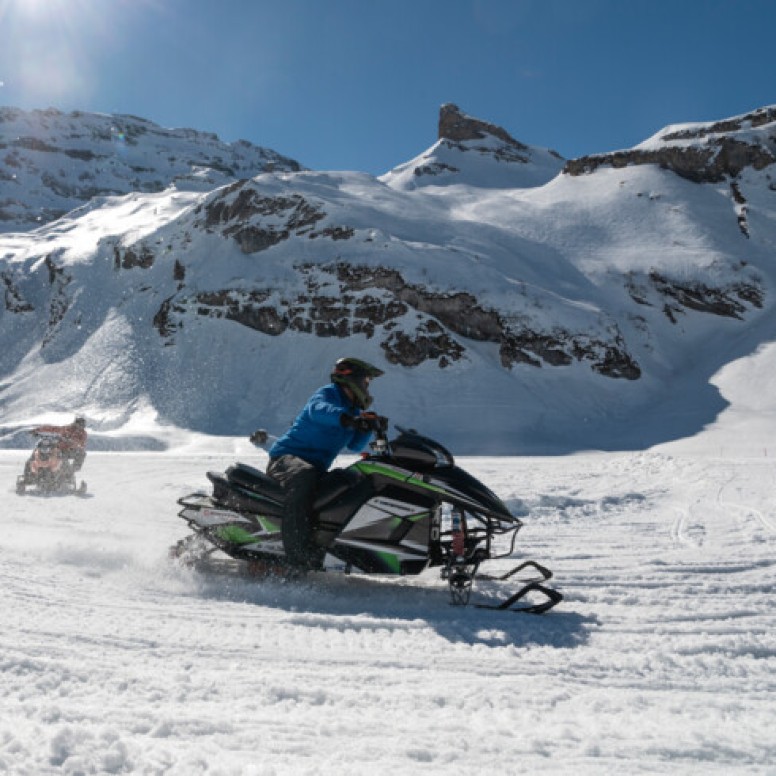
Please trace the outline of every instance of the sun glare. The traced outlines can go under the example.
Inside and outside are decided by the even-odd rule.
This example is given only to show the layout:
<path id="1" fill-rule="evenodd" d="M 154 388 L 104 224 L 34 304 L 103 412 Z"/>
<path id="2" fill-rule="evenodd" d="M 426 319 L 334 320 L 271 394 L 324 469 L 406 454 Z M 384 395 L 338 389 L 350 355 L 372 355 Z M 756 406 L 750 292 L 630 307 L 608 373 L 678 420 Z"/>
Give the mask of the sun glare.
<path id="1" fill-rule="evenodd" d="M 34 20 L 46 19 L 50 15 L 56 14 L 66 4 L 60 0 L 8 0 L 4 5 L 11 7 L 16 14 L 23 19 Z"/>
<path id="2" fill-rule="evenodd" d="M 129 29 L 139 20 L 148 21 L 148 17 L 166 17 L 170 12 L 166 0 L 0 0 L 0 79 L 4 98 L 22 107 L 56 107 L 86 105 L 98 90 L 114 78 L 115 51 L 121 48 Z"/>
<path id="3" fill-rule="evenodd" d="M 139 0 L 132 5 L 112 0 L 0 0 L 0 61 L 3 71 L 0 75 L 9 91 L 21 105 L 54 106 L 87 102 L 105 71 L 95 65 L 122 32 L 127 15 L 145 0 Z"/>

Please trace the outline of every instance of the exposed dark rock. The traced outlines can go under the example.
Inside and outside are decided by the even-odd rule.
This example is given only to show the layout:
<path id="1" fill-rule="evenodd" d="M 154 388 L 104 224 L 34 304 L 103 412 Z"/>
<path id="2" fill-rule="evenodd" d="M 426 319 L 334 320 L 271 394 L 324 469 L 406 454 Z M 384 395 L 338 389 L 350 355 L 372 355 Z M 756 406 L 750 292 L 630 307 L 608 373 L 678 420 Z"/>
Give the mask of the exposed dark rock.
<path id="1" fill-rule="evenodd" d="M 21 148 L 27 150 L 39 152 L 54 153 L 61 150 L 55 146 L 51 145 L 43 140 L 33 137 L 19 137 L 6 144 L 0 145 L 1 148 L 12 147 Z"/>
<path id="2" fill-rule="evenodd" d="M 287 239 L 293 234 L 300 236 L 305 235 L 311 238 L 326 237 L 335 240 L 349 239 L 355 232 L 351 227 L 331 226 L 319 231 L 313 231 L 316 224 L 327 216 L 321 208 L 309 202 L 300 195 L 273 197 L 263 196 L 251 181 L 240 181 L 222 191 L 204 207 L 204 228 L 211 230 L 218 228 L 226 236 L 235 240 L 245 254 L 251 254 L 265 250 Z"/>
<path id="3" fill-rule="evenodd" d="M 353 265 L 341 263 L 336 265 L 337 277 L 345 289 L 353 291 L 369 288 L 380 288 L 391 292 L 397 299 L 416 310 L 433 316 L 450 329 L 468 338 L 483 341 L 494 341 L 503 328 L 498 315 L 493 311 L 488 311 L 481 308 L 473 295 L 463 292 L 452 294 L 444 294 L 432 293 L 421 287 L 407 284 L 396 269 L 360 267 Z"/>
<path id="4" fill-rule="evenodd" d="M 250 181 L 238 181 L 222 191 L 204 207 L 206 228 L 232 225 L 236 222 L 244 222 L 256 217 L 280 216 L 290 228 L 300 229 L 306 226 L 311 226 L 324 217 L 323 212 L 315 208 L 300 195 L 293 195 L 286 197 L 263 197 Z"/>
<path id="5" fill-rule="evenodd" d="M 728 133 L 739 131 L 746 128 L 755 128 L 770 123 L 776 122 L 776 106 L 761 108 L 737 118 L 725 120 L 711 124 L 688 128 L 664 136 L 665 141 L 696 139 L 701 139 L 713 134 Z"/>
<path id="6" fill-rule="evenodd" d="M 390 363 L 406 366 L 416 366 L 428 360 L 438 360 L 439 366 L 443 368 L 449 365 L 451 361 L 459 360 L 463 356 L 464 348 L 441 329 L 434 330 L 431 321 L 418 327 L 413 337 L 404 332 L 393 332 L 381 344 L 387 359 Z"/>
<path id="7" fill-rule="evenodd" d="M 757 287 L 743 283 L 733 285 L 726 288 L 713 288 L 699 281 L 681 282 L 670 280 L 654 270 L 650 275 L 650 280 L 659 293 L 677 302 L 681 307 L 725 317 L 741 319 L 746 311 L 746 302 L 758 308 L 762 307 L 762 292 Z"/>
<path id="8" fill-rule="evenodd" d="M 53 254 L 48 254 L 45 258 L 44 262 L 48 272 L 48 277 L 52 290 L 49 306 L 49 317 L 47 330 L 42 342 L 42 347 L 46 346 L 52 339 L 57 328 L 69 309 L 72 301 L 69 297 L 66 290 L 72 279 L 64 270 L 56 264 Z"/>
<path id="9" fill-rule="evenodd" d="M 311 239 L 322 237 L 327 237 L 335 241 L 351 239 L 355 234 L 355 230 L 350 227 L 344 227 L 337 226 L 333 227 L 329 227 L 317 232 L 312 232 L 307 236 Z"/>
<path id="10" fill-rule="evenodd" d="M 617 168 L 647 164 L 653 164 L 672 171 L 684 178 L 696 182 L 719 182 L 727 178 L 735 178 L 746 168 L 760 170 L 776 162 L 776 133 L 762 138 L 762 142 L 747 142 L 730 135 L 743 129 L 756 127 L 776 121 L 776 108 L 759 110 L 736 119 L 685 129 L 661 137 L 666 146 L 658 149 L 633 149 L 604 154 L 587 156 L 566 162 L 563 172 L 573 176 L 588 174 L 603 166 Z M 693 145 L 668 145 L 673 141 L 683 141 L 696 140 L 701 142 Z"/>
<path id="11" fill-rule="evenodd" d="M 153 318 L 153 324 L 159 333 L 161 337 L 167 340 L 166 344 L 173 344 L 172 336 L 176 330 L 182 326 L 182 323 L 175 323 L 171 322 L 172 296 L 163 302 Z M 176 312 L 184 312 L 186 308 L 177 308 Z"/>
<path id="12" fill-rule="evenodd" d="M 286 230 L 277 231 L 271 228 L 264 229 L 248 225 L 224 231 L 225 235 L 230 236 L 236 241 L 243 253 L 248 254 L 252 254 L 257 253 L 272 247 L 287 239 L 291 234 Z"/>
<path id="13" fill-rule="evenodd" d="M 526 163 L 530 162 L 531 148 L 513 137 L 500 126 L 477 119 L 462 113 L 456 105 L 447 103 L 441 106 L 438 127 L 438 138 L 444 145 L 462 151 L 478 151 L 494 157 L 500 161 Z M 456 168 L 440 163 L 434 163 L 416 168 L 413 173 L 418 176 L 430 174 L 435 175 L 445 171 L 457 172 Z M 487 139 L 490 136 L 499 140 L 500 144 L 491 143 L 478 145 L 476 141 Z M 556 151 L 548 152 L 562 162 L 562 158 Z"/>
<path id="14" fill-rule="evenodd" d="M 368 321 L 373 325 L 381 326 L 389 321 L 400 317 L 408 311 L 407 305 L 400 301 L 393 299 L 386 300 L 369 294 L 364 296 L 356 297 L 355 302 L 354 313 L 357 319 L 364 319 Z"/>
<path id="15" fill-rule="evenodd" d="M 114 246 L 114 266 L 116 270 L 123 269 L 130 269 L 136 267 L 147 269 L 154 265 L 155 255 L 146 245 L 141 245 L 137 251 L 131 247 L 126 248 L 122 251 L 119 246 Z"/>
<path id="16" fill-rule="evenodd" d="M 228 319 L 273 336 L 289 330 L 325 337 L 347 337 L 357 334 L 378 338 L 390 362 L 413 367 L 427 360 L 436 360 L 441 367 L 465 357 L 466 346 L 459 338 L 498 344 L 502 365 L 507 369 L 521 362 L 537 367 L 567 365 L 575 360 L 588 362 L 593 370 L 609 377 L 637 379 L 641 371 L 618 334 L 609 342 L 559 329 L 551 333 L 535 331 L 523 323 L 506 320 L 495 311 L 480 304 L 474 295 L 466 292 L 438 292 L 406 282 L 397 270 L 353 265 L 342 262 L 332 265 L 302 265 L 297 267 L 306 289 L 293 297 L 278 299 L 268 291 L 231 289 L 187 296 L 183 293 L 166 301 L 153 320 L 161 336 L 168 337 L 174 333 L 177 320 L 188 313 Z"/>
<path id="17" fill-rule="evenodd" d="M 627 352 L 619 347 L 606 347 L 602 358 L 598 360 L 594 360 L 591 368 L 598 373 L 608 377 L 632 380 L 640 379 L 641 371 L 638 365 Z"/>
<path id="18" fill-rule="evenodd" d="M 67 281 L 67 277 L 63 269 L 55 264 L 53 254 L 48 254 L 43 261 L 48 272 L 48 279 L 50 284 L 53 285 L 58 282 L 64 285 Z"/>
<path id="19" fill-rule="evenodd" d="M 462 114 L 456 105 L 449 104 L 441 106 L 439 120 L 439 138 L 445 146 L 464 152 L 469 151 L 479 151 L 506 162 L 528 163 L 530 159 L 528 146 L 514 139 L 503 128 Z M 438 174 L 446 169 L 451 172 L 455 169 L 443 164 L 434 164 L 416 168 L 413 173 L 418 176 L 425 174 Z M 490 136 L 494 137 L 501 141 L 500 146 L 486 145 L 477 145 L 476 141 L 485 139 Z"/>
<path id="20" fill-rule="evenodd" d="M 766 149 L 731 139 L 724 139 L 714 143 L 715 147 L 672 147 L 656 150 L 634 150 L 584 157 L 566 162 L 563 172 L 575 176 L 591 173 L 601 166 L 616 168 L 647 164 L 653 164 L 672 171 L 678 175 L 694 182 L 721 182 L 727 177 L 737 177 L 746 166 L 759 170 L 776 162 L 776 156 Z"/>
<path id="21" fill-rule="evenodd" d="M 747 311 L 748 307 L 762 308 L 764 303 L 764 291 L 759 281 L 750 279 L 715 287 L 698 280 L 692 281 L 682 281 L 670 278 L 654 269 L 645 279 L 638 279 L 631 273 L 625 286 L 633 300 L 640 304 L 648 306 L 659 306 L 667 317 L 675 324 L 678 320 L 677 316 L 683 314 L 688 310 L 730 318 L 742 319 Z M 653 302 L 654 291 L 658 293 L 657 300 Z"/>
<path id="22" fill-rule="evenodd" d="M 64 152 L 66 156 L 88 162 L 93 160 L 99 158 L 95 153 L 87 149 L 83 150 L 75 149 L 65 149 Z"/>
<path id="23" fill-rule="evenodd" d="M 34 307 L 24 299 L 21 293 L 15 284 L 12 276 L 8 273 L 0 273 L 0 279 L 5 287 L 4 301 L 6 310 L 12 313 L 19 313 L 34 312 Z"/>
<path id="24" fill-rule="evenodd" d="M 738 184 L 734 182 L 731 185 L 731 191 L 734 201 L 737 206 L 737 219 L 740 230 L 745 237 L 749 238 L 749 229 L 747 215 L 748 209 L 746 200 L 742 193 Z"/>
<path id="25" fill-rule="evenodd" d="M 489 135 L 496 137 L 505 143 L 523 151 L 529 151 L 528 147 L 516 140 L 501 127 L 466 115 L 461 112 L 457 105 L 448 103 L 441 106 L 439 115 L 438 134 L 438 139 L 446 139 L 459 142 L 483 139 Z"/>
<path id="26" fill-rule="evenodd" d="M 446 172 L 453 173 L 459 172 L 460 170 L 454 166 L 439 162 L 435 162 L 419 166 L 413 169 L 413 176 L 419 177 L 427 175 L 435 176 Z"/>

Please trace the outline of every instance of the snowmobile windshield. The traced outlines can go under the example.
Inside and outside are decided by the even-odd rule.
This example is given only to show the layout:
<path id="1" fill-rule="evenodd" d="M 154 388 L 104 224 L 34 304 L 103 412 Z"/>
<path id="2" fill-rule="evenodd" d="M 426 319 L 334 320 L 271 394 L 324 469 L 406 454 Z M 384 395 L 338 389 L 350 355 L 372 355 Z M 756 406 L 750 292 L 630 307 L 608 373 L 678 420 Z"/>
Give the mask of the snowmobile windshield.
<path id="1" fill-rule="evenodd" d="M 451 467 L 455 465 L 454 459 L 451 453 L 440 444 L 429 438 L 421 435 L 415 431 L 397 427 L 401 434 L 391 442 L 389 448 L 391 457 L 395 459 L 398 464 L 420 469 L 426 471 L 433 469 Z"/>
<path id="2" fill-rule="evenodd" d="M 517 520 L 504 503 L 495 493 L 473 476 L 456 465 L 448 468 L 435 470 L 429 481 L 443 485 L 445 489 L 453 493 L 457 493 L 481 505 L 483 510 L 508 522 L 512 522 Z"/>

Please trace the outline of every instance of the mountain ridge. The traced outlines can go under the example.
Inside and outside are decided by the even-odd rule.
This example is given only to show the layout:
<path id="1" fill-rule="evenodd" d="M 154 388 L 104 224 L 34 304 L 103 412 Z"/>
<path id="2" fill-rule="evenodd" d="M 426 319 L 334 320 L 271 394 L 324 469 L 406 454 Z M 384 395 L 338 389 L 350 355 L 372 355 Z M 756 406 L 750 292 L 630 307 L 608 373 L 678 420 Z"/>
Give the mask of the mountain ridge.
<path id="1" fill-rule="evenodd" d="M 710 380 L 726 359 L 756 351 L 773 311 L 774 194 L 771 165 L 752 162 L 718 180 L 695 180 L 659 162 L 640 158 L 603 157 L 572 172 L 557 153 L 530 147 L 447 103 L 440 111 L 439 139 L 427 152 L 377 179 L 363 173 L 275 170 L 204 189 L 177 187 L 99 199 L 37 230 L 3 236 L 0 268 L 6 303 L 0 310 L 4 353 L 0 360 L 0 406 L 9 420 L 78 408 L 106 431 L 123 427 L 141 410 L 166 423 L 211 433 L 242 434 L 259 424 L 279 432 L 345 351 L 378 362 L 388 373 L 375 387 L 383 410 L 400 422 L 416 424 L 473 452 L 560 452 L 589 447 L 614 449 L 655 444 L 674 434 L 695 433 L 725 410 L 725 402 Z M 645 143 L 657 151 L 676 142 L 696 149 L 701 166 L 710 163 L 702 145 L 718 140 L 719 132 L 679 125 Z M 767 151 L 774 138 L 774 123 L 728 119 L 736 142 Z M 654 424 L 654 414 L 669 411 L 682 418 L 672 431 Z"/>
<path id="2" fill-rule="evenodd" d="M 166 129 L 146 119 L 124 114 L 98 114 L 76 111 L 65 113 L 55 109 L 28 111 L 0 106 L 0 231 L 28 230 L 50 222 L 97 197 L 121 195 L 136 191 L 155 193 L 175 184 L 180 189 L 208 190 L 240 177 L 248 177 L 269 170 L 303 170 L 297 161 L 243 140 L 225 144 L 215 134 L 189 129 Z"/>

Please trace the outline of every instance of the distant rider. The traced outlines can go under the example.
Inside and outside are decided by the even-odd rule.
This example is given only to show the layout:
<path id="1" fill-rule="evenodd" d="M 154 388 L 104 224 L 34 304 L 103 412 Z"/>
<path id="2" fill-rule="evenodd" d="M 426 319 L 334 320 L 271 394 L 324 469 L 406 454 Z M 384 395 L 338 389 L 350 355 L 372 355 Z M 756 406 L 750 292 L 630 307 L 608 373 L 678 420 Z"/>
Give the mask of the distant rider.
<path id="1" fill-rule="evenodd" d="M 371 380 L 384 374 L 379 368 L 357 358 L 342 358 L 336 362 L 330 383 L 320 388 L 312 395 L 287 432 L 275 441 L 269 451 L 268 475 L 283 485 L 286 495 L 284 515 L 282 525 L 282 541 L 288 563 L 299 571 L 321 569 L 326 551 L 313 545 L 310 517 L 316 487 L 320 479 L 343 449 L 359 452 L 366 448 L 374 430 L 385 424 L 385 419 L 367 410 L 373 400 L 368 390 Z M 250 439 L 256 443 L 262 441 L 262 432 L 257 432 Z"/>
<path id="2" fill-rule="evenodd" d="M 87 441 L 86 421 L 83 416 L 76 416 L 71 424 L 59 426 L 55 425 L 45 425 L 37 427 L 33 430 L 33 434 L 44 433 L 54 434 L 58 436 L 57 445 L 64 457 L 71 460 L 74 472 L 80 470 L 87 454 L 85 450 Z"/>

